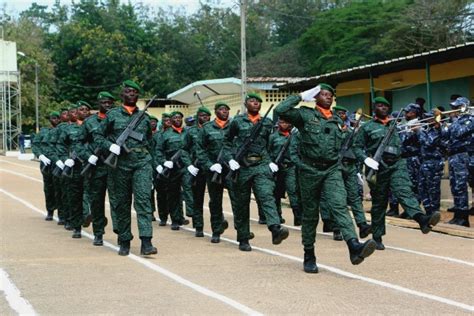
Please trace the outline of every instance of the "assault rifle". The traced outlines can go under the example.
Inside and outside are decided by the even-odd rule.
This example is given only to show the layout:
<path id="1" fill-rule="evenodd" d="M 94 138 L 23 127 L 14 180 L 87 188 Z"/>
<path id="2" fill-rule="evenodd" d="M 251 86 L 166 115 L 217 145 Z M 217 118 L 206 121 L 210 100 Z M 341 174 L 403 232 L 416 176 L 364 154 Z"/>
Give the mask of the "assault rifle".
<path id="1" fill-rule="evenodd" d="M 73 174 L 73 167 L 69 167 L 65 165 L 65 166 L 62 172 L 62 176 L 65 176 L 69 178 L 72 178 Z M 74 160 L 75 161 L 77 160 L 78 156 L 76 152 L 77 151 L 73 151 L 70 157 L 70 159 Z"/>
<path id="2" fill-rule="evenodd" d="M 253 126 L 251 133 L 244 141 L 238 149 L 233 159 L 238 162 L 242 160 L 245 155 L 258 136 L 263 126 L 263 123 L 270 112 L 274 105 L 273 103 L 267 111 L 264 116 L 257 124 Z M 226 177 L 226 180 L 232 179 L 233 183 L 237 181 L 238 174 L 237 170 L 235 171 L 230 169 Z"/>
<path id="3" fill-rule="evenodd" d="M 345 156 L 345 154 L 349 152 L 350 147 L 352 144 L 353 140 L 360 129 L 360 124 L 363 117 L 363 115 L 360 115 L 358 119 L 356 121 L 354 129 L 352 130 L 350 134 L 345 140 L 345 141 L 342 146 L 340 151 L 338 163 L 340 164 Z M 355 159 L 355 155 L 353 158 Z"/>
<path id="4" fill-rule="evenodd" d="M 397 123 L 401 115 L 404 111 L 403 109 L 399 111 L 399 112 L 393 123 L 392 122 L 386 134 L 382 140 L 381 141 L 373 157 L 372 158 L 380 164 L 384 164 L 382 160 L 383 156 L 383 154 L 391 139 L 394 134 L 395 130 L 397 127 Z M 371 168 L 366 177 L 368 183 L 369 182 L 375 184 L 376 182 L 376 170 L 372 169 Z"/>
<path id="5" fill-rule="evenodd" d="M 218 184 L 222 184 L 222 174 L 219 173 L 214 171 L 213 174 L 212 179 L 211 177 L 211 182 Z M 216 163 L 220 163 L 222 165 L 221 161 L 223 157 L 224 149 L 225 148 L 221 148 L 221 149 L 217 157 L 216 162 Z"/>
<path id="6" fill-rule="evenodd" d="M 94 165 L 89 162 L 87 162 L 87 163 L 82 170 L 80 174 L 82 176 L 88 175 L 89 177 L 92 173 L 92 169 L 97 165 Z M 93 153 L 97 157 L 100 152 L 100 148 L 98 147 L 96 147 Z"/>
<path id="7" fill-rule="evenodd" d="M 130 137 L 138 141 L 143 141 L 143 134 L 135 132 L 135 128 L 140 124 L 145 115 L 145 112 L 152 102 L 156 99 L 157 95 L 155 95 L 147 104 L 142 111 L 137 114 L 129 123 L 125 129 L 116 140 L 115 143 L 122 148 L 126 153 L 130 153 L 131 150 L 126 146 L 126 140 Z M 113 168 L 116 168 L 118 157 L 116 154 L 111 152 L 107 158 L 105 159 L 104 163 Z"/>
<path id="8" fill-rule="evenodd" d="M 286 153 L 290 145 L 293 134 L 291 132 L 288 138 L 283 145 L 278 154 L 274 162 L 274 163 L 280 167 L 283 162 L 285 157 L 285 153 Z M 275 172 L 273 175 L 275 182 L 278 176 L 278 172 Z"/>
<path id="9" fill-rule="evenodd" d="M 177 168 L 178 169 L 182 168 L 181 159 L 182 151 L 180 148 L 170 159 L 173 163 L 173 168 Z M 169 178 L 171 171 L 171 169 L 164 167 L 163 171 L 161 175 L 165 178 Z M 157 177 L 161 176 L 160 175 L 159 173 Z"/>

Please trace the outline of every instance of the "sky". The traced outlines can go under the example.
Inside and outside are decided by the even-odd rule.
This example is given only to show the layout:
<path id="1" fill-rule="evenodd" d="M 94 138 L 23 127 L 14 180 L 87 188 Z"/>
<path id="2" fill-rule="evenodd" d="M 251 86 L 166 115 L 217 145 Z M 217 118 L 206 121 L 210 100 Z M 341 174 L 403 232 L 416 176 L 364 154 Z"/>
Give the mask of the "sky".
<path id="1" fill-rule="evenodd" d="M 190 14 L 196 12 L 199 7 L 199 0 L 138 0 L 136 1 L 132 0 L 129 1 L 133 4 L 138 3 L 142 3 L 156 8 L 160 7 L 164 8 L 171 7 L 176 9 L 181 8 L 185 10 Z M 55 0 L 0 0 L 0 7 L 3 7 L 6 3 L 7 13 L 15 15 L 29 8 L 32 3 L 35 2 L 40 5 L 48 5 L 50 8 L 55 2 Z M 237 0 L 213 0 L 214 3 L 213 6 L 220 7 L 231 7 L 235 4 L 240 2 Z M 71 4 L 73 0 L 61 0 L 61 4 L 65 4 L 67 5 Z M 120 0 L 123 2 L 128 1 L 128 0 Z"/>

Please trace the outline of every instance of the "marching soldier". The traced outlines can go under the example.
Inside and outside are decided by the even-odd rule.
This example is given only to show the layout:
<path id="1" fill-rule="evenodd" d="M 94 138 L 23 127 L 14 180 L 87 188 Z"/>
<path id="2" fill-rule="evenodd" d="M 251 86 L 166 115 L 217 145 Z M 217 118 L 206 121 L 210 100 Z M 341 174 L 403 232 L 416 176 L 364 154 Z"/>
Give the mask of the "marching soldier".
<path id="1" fill-rule="evenodd" d="M 372 239 L 362 244 L 358 241 L 351 218 L 347 210 L 347 202 L 343 179 L 338 161 L 343 139 L 342 121 L 339 117 L 332 114 L 330 107 L 333 101 L 334 90 L 330 85 L 321 84 L 296 96 L 291 96 L 279 104 L 275 110 L 277 115 L 294 125 L 300 132 L 300 146 L 301 164 L 299 171 L 300 192 L 303 203 L 302 234 L 302 241 L 304 248 L 304 271 L 308 273 L 318 273 L 315 254 L 314 246 L 319 215 L 320 202 L 323 196 L 331 201 L 329 210 L 348 245 L 352 264 L 359 264 L 375 251 L 375 243 Z M 302 101 L 316 101 L 315 108 L 306 107 L 294 108 Z"/>
<path id="2" fill-rule="evenodd" d="M 200 140 L 200 134 L 205 123 L 209 122 L 211 113 L 206 107 L 203 106 L 197 109 L 197 123 L 187 129 L 186 137 L 187 149 L 189 147 L 190 157 L 193 163 L 186 168 L 189 172 L 187 182 L 191 187 L 193 195 L 193 226 L 196 230 L 195 237 L 204 237 L 203 228 L 203 211 L 204 197 L 206 185 L 206 175 L 201 164 L 198 163 L 197 150 L 198 144 Z M 184 190 L 187 187 L 183 187 Z"/>
<path id="3" fill-rule="evenodd" d="M 150 195 L 152 182 L 152 168 L 150 150 L 150 145 L 152 134 L 149 117 L 146 113 L 135 127 L 134 131 L 139 134 L 125 140 L 125 145 L 131 152 L 122 152 L 122 148 L 115 143 L 117 139 L 137 115 L 143 114 L 136 105 L 141 88 L 138 84 L 130 80 L 123 81 L 121 96 L 124 105 L 109 110 L 103 122 L 102 129 L 94 129 L 94 142 L 98 143 L 104 151 L 108 151 L 117 156 L 117 164 L 115 168 L 110 168 L 108 176 L 110 179 L 108 188 L 114 197 L 112 208 L 116 210 L 117 220 L 117 228 L 120 247 L 118 254 L 126 257 L 130 251 L 130 243 L 133 238 L 131 230 L 131 213 L 132 195 L 137 217 L 139 234 L 141 241 L 141 255 L 157 254 L 157 249 L 153 246 L 151 241 L 153 232 L 152 225 L 152 215 L 150 201 Z"/>
<path id="4" fill-rule="evenodd" d="M 466 97 L 460 97 L 450 104 L 453 110 L 459 110 L 459 112 L 451 113 L 451 124 L 443 132 L 443 137 L 448 140 L 448 157 L 450 180 L 450 186 L 454 201 L 454 217 L 448 222 L 451 224 L 470 227 L 469 220 L 468 183 L 470 177 L 469 172 L 474 164 L 474 116 L 468 113 L 461 113 L 463 106 L 466 110 L 470 103 Z"/>
<path id="5" fill-rule="evenodd" d="M 292 209 L 294 217 L 294 226 L 301 226 L 301 211 L 299 208 L 299 203 L 296 191 L 296 167 L 291 160 L 290 155 L 289 146 L 291 142 L 292 132 L 292 125 L 283 119 L 279 119 L 278 124 L 278 129 L 270 136 L 269 143 L 269 150 L 271 158 L 275 162 L 278 156 L 282 154 L 282 158 L 278 165 L 279 169 L 277 173 L 275 190 L 274 194 L 278 212 L 281 223 L 284 223 L 281 207 L 281 199 L 285 197 L 285 191 L 288 195 L 291 209 Z M 284 153 L 282 152 L 284 145 L 289 142 Z"/>
<path id="6" fill-rule="evenodd" d="M 231 201 L 232 207 L 234 210 L 235 202 L 234 191 L 229 189 L 231 181 L 225 179 L 228 169 L 222 165 L 222 160 L 223 142 L 230 128 L 229 112 L 230 108 L 225 102 L 218 102 L 215 106 L 215 112 L 216 118 L 212 121 L 203 125 L 199 140 L 197 143 L 197 148 L 196 152 L 199 164 L 205 173 L 209 195 L 209 207 L 210 211 L 212 235 L 211 243 L 220 243 L 220 236 L 228 227 L 228 222 L 224 219 L 222 203 L 224 187 L 227 187 Z M 201 214 L 201 223 L 202 221 L 202 212 Z"/>
<path id="7" fill-rule="evenodd" d="M 347 151 L 341 153 L 342 174 L 347 195 L 347 205 L 350 206 L 352 212 L 356 223 L 359 229 L 359 238 L 366 238 L 372 231 L 372 227 L 367 223 L 361 197 L 359 193 L 359 184 L 363 182 L 361 174 L 359 172 L 357 165 L 357 160 L 351 148 L 352 144 L 348 144 Z M 345 141 L 347 139 L 352 131 L 350 126 L 346 125 L 347 119 L 347 109 L 342 106 L 335 106 L 333 109 L 336 115 L 340 117 L 344 123 L 344 124 L 342 129 Z M 333 228 L 334 238 L 336 240 L 344 240 L 336 224 Z M 322 210 L 327 208 L 326 204 L 332 202 L 323 198 L 325 205 L 321 207 Z"/>
<path id="8" fill-rule="evenodd" d="M 416 198 L 411 188 L 411 182 L 407 171 L 406 160 L 401 157 L 401 140 L 397 135 L 393 135 L 383 154 L 381 164 L 372 158 L 382 140 L 385 136 L 389 128 L 390 124 L 397 124 L 396 120 L 391 120 L 389 116 L 389 110 L 390 104 L 384 97 L 378 97 L 373 100 L 374 106 L 374 118 L 362 126 L 356 138 L 353 149 L 356 157 L 368 167 L 377 171 L 376 179 L 376 183 L 368 179 L 372 200 L 372 206 L 371 210 L 373 237 L 376 242 L 377 250 L 383 250 L 385 247 L 382 242 L 382 236 L 385 235 L 385 212 L 387 208 L 388 200 L 388 192 L 390 187 L 392 193 L 397 199 L 409 216 L 419 223 L 421 231 L 425 234 L 429 233 L 433 227 L 440 221 L 440 212 L 435 212 L 430 215 L 425 215 L 422 211 Z"/>
<path id="9" fill-rule="evenodd" d="M 47 128 L 42 128 L 33 140 L 32 152 L 38 157 L 41 162 L 40 167 L 43 179 L 43 188 L 45 197 L 47 214 L 45 221 L 53 221 L 54 210 L 58 208 L 58 218 L 59 216 L 59 206 L 61 197 L 59 193 L 56 189 L 54 177 L 52 174 L 51 160 L 53 156 L 51 153 L 51 135 L 59 122 L 59 112 L 51 112 L 49 116 L 51 127 Z"/>
<path id="10" fill-rule="evenodd" d="M 183 177 L 186 172 L 186 166 L 192 165 L 185 144 L 186 130 L 182 127 L 184 115 L 179 111 L 171 112 L 171 128 L 168 128 L 157 142 L 154 157 L 156 166 L 156 171 L 160 174 L 160 178 L 164 177 L 167 184 L 167 205 L 172 222 L 171 227 L 172 230 L 179 230 L 181 225 L 185 225 L 189 224 L 189 220 L 185 219 L 183 215 L 182 200 L 181 196 L 182 192 Z"/>
<path id="11" fill-rule="evenodd" d="M 107 177 L 108 171 L 107 167 L 103 162 L 106 158 L 108 152 L 100 148 L 93 138 L 94 130 L 101 129 L 101 125 L 107 115 L 105 114 L 112 108 L 115 98 L 109 92 L 103 91 L 97 95 L 99 107 L 99 112 L 89 117 L 83 124 L 83 131 L 85 144 L 80 152 L 81 159 L 94 167 L 86 176 L 88 186 L 86 188 L 89 197 L 92 216 L 94 239 L 93 246 L 103 246 L 103 236 L 105 232 L 105 227 L 108 221 L 105 215 L 105 198 L 107 187 Z M 112 220 L 115 222 L 114 210 L 111 208 Z M 116 228 L 116 224 L 112 226 Z"/>
<path id="12" fill-rule="evenodd" d="M 236 183 L 234 183 L 233 188 L 236 199 L 235 215 L 234 219 L 237 232 L 237 239 L 239 242 L 239 249 L 242 251 L 251 251 L 249 240 L 251 236 L 249 219 L 250 213 L 250 198 L 251 191 L 252 189 L 260 206 L 266 218 L 266 223 L 268 228 L 272 233 L 272 244 L 279 244 L 288 237 L 289 233 L 287 228 L 281 227 L 276 205 L 273 195 L 275 184 L 273 180 L 273 173 L 278 171 L 278 166 L 271 161 L 267 148 L 270 135 L 273 129 L 273 125 L 270 119 L 267 118 L 261 122 L 260 112 L 262 99 L 257 93 L 250 93 L 246 96 L 245 103 L 248 113 L 237 115 L 230 124 L 229 131 L 224 143 L 229 166 L 232 171 L 239 171 L 238 177 Z M 259 123 L 263 124 L 261 131 L 257 136 L 241 161 L 237 161 L 233 159 L 235 152 L 244 142 L 249 137 L 254 126 Z"/>

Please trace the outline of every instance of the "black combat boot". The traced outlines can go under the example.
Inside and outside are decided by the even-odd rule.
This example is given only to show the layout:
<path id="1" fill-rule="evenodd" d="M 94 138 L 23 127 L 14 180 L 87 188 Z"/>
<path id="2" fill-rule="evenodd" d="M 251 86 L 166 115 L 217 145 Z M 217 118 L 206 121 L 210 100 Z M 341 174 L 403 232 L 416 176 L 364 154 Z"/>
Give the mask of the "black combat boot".
<path id="1" fill-rule="evenodd" d="M 386 216 L 397 217 L 399 216 L 399 205 L 394 203 L 395 204 L 390 204 L 389 209 L 386 214 Z"/>
<path id="2" fill-rule="evenodd" d="M 187 225 L 191 222 L 187 219 L 184 219 L 182 220 L 180 225 L 183 226 L 183 225 Z"/>
<path id="3" fill-rule="evenodd" d="M 213 233 L 211 240 L 211 243 L 220 243 L 220 234 L 216 233 Z"/>
<path id="4" fill-rule="evenodd" d="M 95 235 L 94 238 L 93 245 L 96 246 L 103 246 L 103 235 L 101 234 L 97 234 L 99 235 Z"/>
<path id="5" fill-rule="evenodd" d="M 356 225 L 359 227 L 359 237 L 361 238 L 365 238 L 370 234 L 372 233 L 372 226 L 370 225 L 365 222 L 361 223 Z"/>
<path id="6" fill-rule="evenodd" d="M 301 226 L 302 224 L 301 218 L 297 217 L 294 217 L 294 223 L 293 221 L 294 226 Z"/>
<path id="7" fill-rule="evenodd" d="M 330 221 L 324 221 L 323 219 L 323 232 L 331 232 L 333 231 L 332 224 L 328 222 Z"/>
<path id="8" fill-rule="evenodd" d="M 239 250 L 243 251 L 247 251 L 247 252 L 252 250 L 252 249 L 249 243 L 248 239 L 244 239 L 239 242 Z"/>
<path id="9" fill-rule="evenodd" d="M 89 227 L 92 221 L 92 216 L 93 215 L 89 214 L 84 218 L 83 223 L 83 225 L 81 226 L 85 227 Z"/>
<path id="10" fill-rule="evenodd" d="M 333 234 L 333 240 L 338 241 L 342 241 L 343 239 L 343 237 L 341 231 L 338 229 L 334 229 Z"/>
<path id="11" fill-rule="evenodd" d="M 142 241 L 140 253 L 142 255 L 148 255 L 157 254 L 157 248 L 152 245 L 151 241 L 151 237 L 140 237 L 141 241 Z"/>
<path id="12" fill-rule="evenodd" d="M 54 210 L 49 211 L 48 209 L 47 214 L 46 218 L 45 216 L 45 221 L 52 221 L 53 219 L 54 214 Z"/>
<path id="13" fill-rule="evenodd" d="M 385 250 L 385 247 L 383 243 L 382 242 L 382 238 L 380 237 L 378 238 L 374 238 L 374 240 L 376 244 L 376 250 Z"/>
<path id="14" fill-rule="evenodd" d="M 171 226 L 171 230 L 180 230 L 180 224 L 175 222 L 172 222 Z"/>
<path id="15" fill-rule="evenodd" d="M 353 265 L 357 265 L 363 262 L 365 258 L 369 257 L 375 250 L 376 248 L 376 243 L 375 241 L 371 239 L 363 243 L 361 243 L 355 238 L 353 238 L 347 241 L 347 243 L 350 254 L 350 260 Z"/>
<path id="16" fill-rule="evenodd" d="M 221 224 L 220 229 L 220 234 L 224 233 L 224 232 L 229 226 L 229 224 L 227 220 L 225 219 L 224 219 Z"/>
<path id="17" fill-rule="evenodd" d="M 304 271 L 307 273 L 319 273 L 318 268 L 316 264 L 316 259 L 315 255 L 314 248 L 310 249 L 304 249 L 304 261 L 303 266 L 304 264 Z"/>
<path id="18" fill-rule="evenodd" d="M 60 218 L 59 217 L 57 224 L 58 225 L 65 225 L 65 223 L 64 219 Z"/>
<path id="19" fill-rule="evenodd" d="M 434 227 L 440 220 L 440 213 L 438 212 L 434 212 L 434 213 L 430 215 L 426 215 L 421 213 L 416 214 L 414 218 L 416 222 L 418 222 L 420 226 L 420 228 L 423 234 L 426 234 L 430 232 L 433 226 Z"/>
<path id="20" fill-rule="evenodd" d="M 289 232 L 287 228 L 282 227 L 279 225 L 272 225 L 271 227 L 270 225 L 270 230 L 272 233 L 272 243 L 275 245 L 279 244 L 289 236 Z"/>
<path id="21" fill-rule="evenodd" d="M 195 235 L 195 237 L 204 237 L 203 228 L 196 228 Z"/>
<path id="22" fill-rule="evenodd" d="M 447 213 L 448 212 L 454 213 L 456 209 L 454 206 L 452 207 L 447 209 Z"/>
<path id="23" fill-rule="evenodd" d="M 167 224 L 166 220 L 160 220 L 159 225 L 160 226 L 166 226 Z"/>
<path id="24" fill-rule="evenodd" d="M 80 238 L 82 237 L 81 232 L 81 228 L 79 227 L 80 228 L 75 228 L 73 231 L 72 238 Z"/>
<path id="25" fill-rule="evenodd" d="M 448 223 L 461 226 L 470 227 L 469 218 L 469 210 L 456 210 L 456 212 L 454 218 Z"/>
<path id="26" fill-rule="evenodd" d="M 73 228 L 68 221 L 66 221 L 64 227 L 66 230 L 71 231 L 73 230 Z"/>
<path id="27" fill-rule="evenodd" d="M 118 255 L 123 256 L 128 256 L 130 252 L 130 241 L 121 241 L 121 239 L 119 243 L 120 249 L 119 247 Z"/>

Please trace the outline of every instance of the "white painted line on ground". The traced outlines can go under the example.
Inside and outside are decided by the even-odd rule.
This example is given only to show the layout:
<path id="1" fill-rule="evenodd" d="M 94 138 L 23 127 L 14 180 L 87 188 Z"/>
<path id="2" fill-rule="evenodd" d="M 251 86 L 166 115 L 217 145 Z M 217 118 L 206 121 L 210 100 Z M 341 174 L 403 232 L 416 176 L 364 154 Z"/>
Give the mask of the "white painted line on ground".
<path id="1" fill-rule="evenodd" d="M 442 297 L 414 290 L 390 283 L 358 275 L 333 267 L 323 264 L 318 263 L 318 266 L 331 272 L 342 276 L 361 281 L 380 286 L 401 292 L 435 301 L 470 311 L 474 311 L 474 306 L 452 300 Z M 258 247 L 252 245 L 252 249 L 268 254 L 281 257 L 298 262 L 303 263 L 303 259 L 276 251 L 265 248 Z M 237 241 L 222 237 L 220 239 L 236 245 L 240 244 Z M 181 227 L 181 229 L 195 233 L 195 229 L 185 227 Z M 204 234 L 209 237 L 212 237 L 212 234 L 205 232 Z"/>
<path id="2" fill-rule="evenodd" d="M 38 167 L 31 167 L 24 164 L 15 163 L 7 160 L 1 159 L 0 158 L 0 162 L 6 163 L 22 167 L 22 168 L 26 168 L 34 170 L 39 170 L 39 164 Z"/>
<path id="3" fill-rule="evenodd" d="M 262 314 L 232 299 L 187 280 L 180 276 L 153 263 L 131 253 L 127 258 L 137 262 L 162 275 L 194 290 L 204 295 L 215 299 L 247 315 L 262 315 Z M 0 188 L 0 192 L 6 195 L 12 199 L 41 214 L 46 216 L 46 212 L 36 207 L 30 203 L 5 190 Z M 118 252 L 118 247 L 108 242 L 104 242 L 104 246 L 105 246 Z M 93 235 L 82 230 L 82 235 L 92 240 L 95 239 Z"/>
<path id="4" fill-rule="evenodd" d="M 404 248 L 397 247 L 385 245 L 385 248 L 399 251 L 428 257 L 443 260 L 454 263 L 463 264 L 469 266 L 474 267 L 474 263 L 472 262 L 462 260 L 454 258 L 443 256 L 435 255 L 423 252 L 421 252 Z M 43 181 L 36 178 L 12 171 L 0 168 L 0 171 L 4 172 L 23 177 L 36 182 L 43 183 Z M 293 230 L 302 231 L 300 227 L 291 226 L 291 225 L 282 224 L 282 226 L 286 227 Z M 320 235 L 331 236 L 333 235 L 330 233 L 316 232 Z M 233 216 L 232 212 L 224 211 L 224 213 L 228 215 Z M 258 222 L 258 219 L 250 218 L 250 220 L 254 222 Z M 203 207 L 208 210 L 210 209 L 206 206 Z M 468 240 L 467 238 L 461 238 L 464 240 Z"/>
<path id="5" fill-rule="evenodd" d="M 20 291 L 10 279 L 8 274 L 0 267 L 0 291 L 3 291 L 6 299 L 8 303 L 13 310 L 20 315 L 37 315 L 35 311 L 31 305 L 27 300 L 23 298 Z"/>

